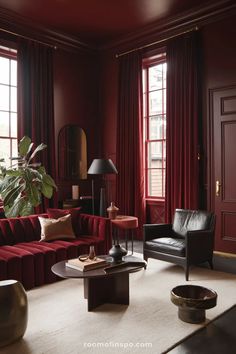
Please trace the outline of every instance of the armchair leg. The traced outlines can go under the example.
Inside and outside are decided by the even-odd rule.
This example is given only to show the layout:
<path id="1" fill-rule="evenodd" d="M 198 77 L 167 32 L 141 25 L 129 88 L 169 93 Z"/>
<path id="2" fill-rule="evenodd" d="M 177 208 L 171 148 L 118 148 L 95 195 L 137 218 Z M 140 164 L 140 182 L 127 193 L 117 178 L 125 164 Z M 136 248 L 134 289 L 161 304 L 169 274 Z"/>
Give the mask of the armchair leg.
<path id="1" fill-rule="evenodd" d="M 189 279 L 189 267 L 188 264 L 185 268 L 185 276 L 187 282 Z"/>
<path id="2" fill-rule="evenodd" d="M 145 255 L 143 255 L 144 261 L 147 262 L 148 262 L 148 257 Z M 147 266 L 146 264 L 144 268 L 146 271 Z"/>
<path id="3" fill-rule="evenodd" d="M 213 271 L 213 263 L 212 259 L 208 261 L 210 267 Z"/>

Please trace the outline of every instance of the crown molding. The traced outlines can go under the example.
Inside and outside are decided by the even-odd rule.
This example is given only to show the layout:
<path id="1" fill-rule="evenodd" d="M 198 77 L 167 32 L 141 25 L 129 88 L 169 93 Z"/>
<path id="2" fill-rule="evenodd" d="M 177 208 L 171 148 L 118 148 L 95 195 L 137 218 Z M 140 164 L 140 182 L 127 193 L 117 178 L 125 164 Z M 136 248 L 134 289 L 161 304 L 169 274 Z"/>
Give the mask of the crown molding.
<path id="1" fill-rule="evenodd" d="M 129 50 L 135 47 L 140 47 L 146 45 L 147 42 L 151 43 L 179 33 L 189 28 L 197 26 L 200 27 L 219 20 L 234 14 L 236 9 L 236 5 L 235 0 L 222 0 L 212 3 L 212 2 L 205 6 L 198 6 L 188 11 L 186 11 L 177 16 L 170 17 L 159 21 L 144 27 L 141 29 L 121 37 L 116 40 L 111 41 L 99 46 L 99 50 L 124 50 Z"/>
<path id="2" fill-rule="evenodd" d="M 93 51 L 97 49 L 94 45 L 80 39 L 72 35 L 39 26 L 35 24 L 27 18 L 20 16 L 16 13 L 12 11 L 4 9 L 0 7 L 0 33 L 3 32 L 8 33 L 13 36 L 19 37 L 23 37 L 37 41 L 45 44 L 49 46 L 60 48 L 67 50 L 74 50 Z"/>

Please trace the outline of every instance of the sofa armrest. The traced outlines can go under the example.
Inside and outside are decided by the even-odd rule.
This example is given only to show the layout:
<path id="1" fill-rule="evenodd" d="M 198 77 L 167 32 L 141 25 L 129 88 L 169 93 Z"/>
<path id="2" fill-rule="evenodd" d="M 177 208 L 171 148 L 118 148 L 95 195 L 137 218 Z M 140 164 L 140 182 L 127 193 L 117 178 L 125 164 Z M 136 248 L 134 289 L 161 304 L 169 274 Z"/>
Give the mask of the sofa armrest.
<path id="1" fill-rule="evenodd" d="M 143 230 L 144 242 L 147 241 L 157 238 L 168 236 L 170 236 L 171 238 L 172 232 L 172 224 L 144 224 L 143 226 Z"/>
<path id="2" fill-rule="evenodd" d="M 112 246 L 111 222 L 109 218 L 102 217 L 88 214 L 80 214 L 80 232 L 84 235 L 92 235 L 99 238 L 100 240 L 104 240 L 105 244 L 105 249 L 107 253 Z"/>

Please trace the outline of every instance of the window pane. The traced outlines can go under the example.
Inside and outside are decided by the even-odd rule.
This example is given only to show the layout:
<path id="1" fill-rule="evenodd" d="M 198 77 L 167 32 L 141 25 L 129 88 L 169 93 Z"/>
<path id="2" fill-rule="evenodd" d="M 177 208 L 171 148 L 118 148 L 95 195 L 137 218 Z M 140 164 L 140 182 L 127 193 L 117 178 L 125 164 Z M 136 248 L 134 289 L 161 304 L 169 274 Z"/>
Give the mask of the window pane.
<path id="1" fill-rule="evenodd" d="M 9 155 L 10 157 L 10 139 L 1 139 L 0 137 L 0 158 L 4 158 L 5 160 L 5 164 L 3 165 L 8 166 L 10 165 Z"/>
<path id="2" fill-rule="evenodd" d="M 150 142 L 148 145 L 148 168 L 161 168 L 162 166 L 162 145 L 163 145 L 162 141 L 158 142 Z"/>
<path id="3" fill-rule="evenodd" d="M 9 87 L 4 85 L 1 85 L 0 83 L 0 110 L 10 111 L 9 110 Z"/>
<path id="4" fill-rule="evenodd" d="M 143 92 L 146 92 L 146 84 L 147 86 L 146 81 L 146 75 L 147 69 L 144 69 L 142 72 L 142 79 L 143 83 L 142 81 L 143 87 Z"/>
<path id="5" fill-rule="evenodd" d="M 3 84 L 9 84 L 9 59 L 2 57 L 0 57 L 0 83 Z"/>
<path id="6" fill-rule="evenodd" d="M 17 110 L 17 89 L 15 87 L 11 87 L 11 110 L 12 112 L 16 112 Z"/>
<path id="7" fill-rule="evenodd" d="M 163 92 L 163 113 L 166 113 L 166 89 L 164 89 Z"/>
<path id="8" fill-rule="evenodd" d="M 149 91 L 156 90 L 156 89 L 160 89 L 162 86 L 162 64 L 155 66 L 149 68 Z"/>
<path id="9" fill-rule="evenodd" d="M 17 137 L 17 114 L 15 113 L 11 113 L 11 129 L 10 136 L 13 137 Z"/>
<path id="10" fill-rule="evenodd" d="M 17 157 L 18 155 L 18 144 L 17 139 L 12 139 L 12 157 Z"/>
<path id="11" fill-rule="evenodd" d="M 10 64 L 11 66 L 11 85 L 16 86 L 17 86 L 17 62 L 15 60 L 11 60 Z"/>
<path id="12" fill-rule="evenodd" d="M 1 112 L 0 110 L 0 136 L 7 136 L 5 137 L 9 136 L 9 113 L 7 112 Z"/>
<path id="13" fill-rule="evenodd" d="M 157 90 L 159 91 L 150 92 L 149 97 L 149 115 L 154 115 L 162 113 L 162 90 Z"/>
<path id="14" fill-rule="evenodd" d="M 150 117 L 149 122 L 149 140 L 151 140 L 162 139 L 164 134 L 164 129 L 163 125 L 164 123 L 162 115 L 158 115 L 160 116 L 154 116 Z"/>
<path id="15" fill-rule="evenodd" d="M 148 170 L 148 195 L 152 197 L 155 196 L 163 197 L 163 190 L 162 173 L 162 169 L 150 169 L 152 170 Z"/>
<path id="16" fill-rule="evenodd" d="M 163 65 L 163 88 L 166 88 L 166 78 L 167 64 L 165 63 L 161 64 Z"/>

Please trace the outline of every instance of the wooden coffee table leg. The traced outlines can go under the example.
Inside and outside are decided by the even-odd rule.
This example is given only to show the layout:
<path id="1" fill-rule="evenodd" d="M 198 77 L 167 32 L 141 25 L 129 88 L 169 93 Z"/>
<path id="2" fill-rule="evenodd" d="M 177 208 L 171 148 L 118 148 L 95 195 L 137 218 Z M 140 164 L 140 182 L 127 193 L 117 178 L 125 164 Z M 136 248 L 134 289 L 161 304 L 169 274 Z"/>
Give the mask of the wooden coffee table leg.
<path id="1" fill-rule="evenodd" d="M 84 279 L 84 297 L 87 298 L 88 304 L 88 311 L 91 311 L 100 305 L 107 303 L 120 304 L 129 305 L 129 273 L 122 273 L 118 274 L 112 276 L 110 275 L 106 277 L 96 278 L 90 278 Z"/>

